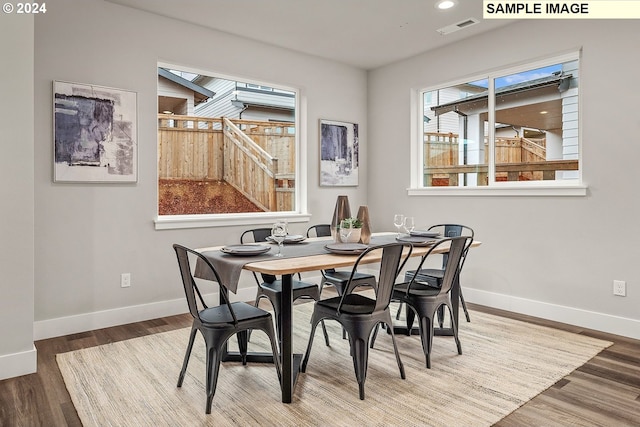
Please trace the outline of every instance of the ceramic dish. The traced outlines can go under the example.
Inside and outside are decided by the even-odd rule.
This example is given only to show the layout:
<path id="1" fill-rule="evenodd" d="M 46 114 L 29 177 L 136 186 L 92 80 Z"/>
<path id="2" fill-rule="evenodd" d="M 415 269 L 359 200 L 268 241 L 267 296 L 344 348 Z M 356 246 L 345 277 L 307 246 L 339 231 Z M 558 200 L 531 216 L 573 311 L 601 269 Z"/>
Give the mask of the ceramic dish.
<path id="1" fill-rule="evenodd" d="M 325 249 L 330 252 L 333 253 L 347 255 L 356 255 L 360 254 L 365 251 L 368 247 L 368 245 L 357 243 L 334 243 L 325 245 Z"/>
<path id="2" fill-rule="evenodd" d="M 271 247 L 265 245 L 259 244 L 242 244 L 238 245 L 232 245 L 226 246 L 220 249 L 221 252 L 231 255 L 240 256 L 252 256 L 262 254 L 267 252 L 271 250 Z"/>
<path id="3" fill-rule="evenodd" d="M 436 231 L 422 230 L 414 230 L 410 232 L 411 237 L 412 236 L 419 237 L 428 237 L 432 238 L 439 237 L 442 235 L 440 233 Z"/>
<path id="4" fill-rule="evenodd" d="M 300 243 L 301 242 L 307 239 L 306 238 L 306 237 L 302 235 L 287 235 L 283 243 L 288 244 Z M 272 237 L 273 236 L 268 236 L 267 235 L 266 240 L 270 242 L 275 243 L 275 242 Z"/>
<path id="5" fill-rule="evenodd" d="M 410 243 L 416 246 L 430 246 L 434 244 L 438 239 L 433 238 L 416 236 L 406 235 L 402 235 L 396 238 L 397 241 L 405 243 Z"/>

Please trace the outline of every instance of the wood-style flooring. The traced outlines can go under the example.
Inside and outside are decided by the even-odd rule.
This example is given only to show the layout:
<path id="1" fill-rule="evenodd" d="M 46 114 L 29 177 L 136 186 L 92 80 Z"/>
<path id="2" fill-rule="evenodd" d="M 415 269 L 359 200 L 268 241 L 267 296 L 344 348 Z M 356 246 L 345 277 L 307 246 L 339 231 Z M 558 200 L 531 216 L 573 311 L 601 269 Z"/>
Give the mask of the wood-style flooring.
<path id="1" fill-rule="evenodd" d="M 525 426 L 640 426 L 640 341 L 535 318 L 469 304 L 470 308 L 477 310 L 612 341 L 613 345 L 496 424 L 500 427 Z M 38 355 L 38 373 L 0 381 L 0 427 L 74 427 L 82 425 L 77 415 L 57 366 L 55 355 L 59 353 L 191 326 L 191 316 L 185 314 L 39 341 L 35 343 Z"/>

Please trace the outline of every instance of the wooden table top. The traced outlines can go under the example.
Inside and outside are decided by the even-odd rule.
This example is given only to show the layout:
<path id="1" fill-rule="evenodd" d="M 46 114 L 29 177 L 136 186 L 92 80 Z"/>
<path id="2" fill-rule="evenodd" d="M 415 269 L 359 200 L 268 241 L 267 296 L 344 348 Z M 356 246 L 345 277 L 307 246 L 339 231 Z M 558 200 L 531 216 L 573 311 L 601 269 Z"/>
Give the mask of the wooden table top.
<path id="1" fill-rule="evenodd" d="M 321 270 L 332 268 L 349 267 L 353 265 L 358 257 L 357 255 L 341 255 L 330 253 L 325 254 L 311 255 L 292 258 L 273 258 L 265 260 L 250 262 L 244 265 L 244 269 L 260 273 L 274 275 L 294 274 L 295 273 Z M 375 251 L 363 258 L 360 262 L 363 264 L 380 262 L 382 251 Z M 414 246 L 411 257 L 416 257 L 421 256 L 429 251 L 430 247 Z M 448 250 L 448 245 L 444 245 L 435 249 L 433 253 L 437 254 L 446 253 Z M 196 251 L 201 252 L 219 250 L 222 246 L 216 246 L 214 247 L 200 248 Z M 316 241 L 325 240 L 330 243 L 333 239 L 324 237 L 325 238 L 309 238 L 308 241 Z M 471 247 L 477 247 L 481 245 L 480 241 L 474 240 Z M 376 233 L 374 235 L 387 235 L 396 233 Z"/>

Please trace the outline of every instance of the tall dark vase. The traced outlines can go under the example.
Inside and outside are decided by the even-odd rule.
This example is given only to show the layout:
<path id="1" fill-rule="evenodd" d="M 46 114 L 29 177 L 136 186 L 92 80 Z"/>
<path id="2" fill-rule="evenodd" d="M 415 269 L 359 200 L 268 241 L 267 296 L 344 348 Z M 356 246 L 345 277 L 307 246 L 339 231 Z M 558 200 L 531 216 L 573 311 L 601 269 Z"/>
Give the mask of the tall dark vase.
<path id="1" fill-rule="evenodd" d="M 360 206 L 357 214 L 357 218 L 361 221 L 362 225 L 360 237 L 360 243 L 369 244 L 371 239 L 371 228 L 369 215 L 368 206 Z"/>
<path id="2" fill-rule="evenodd" d="M 342 220 L 346 219 L 351 217 L 351 213 L 349 203 L 348 196 L 344 195 L 340 195 L 337 199 L 331 223 L 331 232 L 335 242 L 340 242 L 338 231 L 339 226 Z"/>

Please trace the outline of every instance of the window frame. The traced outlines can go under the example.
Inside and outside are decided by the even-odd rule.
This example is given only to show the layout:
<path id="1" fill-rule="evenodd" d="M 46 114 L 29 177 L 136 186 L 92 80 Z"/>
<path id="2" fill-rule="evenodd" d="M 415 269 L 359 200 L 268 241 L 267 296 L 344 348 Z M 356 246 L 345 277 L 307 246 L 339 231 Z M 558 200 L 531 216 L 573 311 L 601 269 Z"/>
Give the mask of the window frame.
<path id="1" fill-rule="evenodd" d="M 580 91 L 581 81 L 578 87 L 578 178 L 574 179 L 546 181 L 513 181 L 501 182 L 495 180 L 495 98 L 494 85 L 495 79 L 504 76 L 570 61 L 578 61 L 581 80 L 582 70 L 581 51 L 577 50 L 566 53 L 494 69 L 440 84 L 414 90 L 411 94 L 411 153 L 411 171 L 410 186 L 407 190 L 409 196 L 431 196 L 435 195 L 446 196 L 586 196 L 588 186 L 583 182 L 582 141 L 582 97 Z M 423 187 L 423 175 L 424 171 L 423 156 L 423 121 L 424 110 L 423 100 L 424 93 L 483 79 L 488 79 L 488 116 L 489 124 L 488 128 L 489 152 L 488 173 L 489 181 L 487 186 L 449 187 Z"/>
<path id="2" fill-rule="evenodd" d="M 252 79 L 238 74 L 234 75 L 203 70 L 192 67 L 158 61 L 157 67 L 173 69 L 235 81 L 262 86 L 269 86 L 295 93 L 295 115 L 294 124 L 296 129 L 295 138 L 296 161 L 294 197 L 296 210 L 277 212 L 202 214 L 180 215 L 158 215 L 159 196 L 158 183 L 158 163 L 159 159 L 158 142 L 158 127 L 156 123 L 156 137 L 155 141 L 156 167 L 155 175 L 156 185 L 155 212 L 154 224 L 156 230 L 237 226 L 259 224 L 271 224 L 276 220 L 282 219 L 291 223 L 308 222 L 311 216 L 308 212 L 307 187 L 307 164 L 301 160 L 306 158 L 307 148 L 306 105 L 301 88 L 294 87 L 276 82 L 269 82 Z M 158 98 L 156 88 L 156 103 Z"/>

